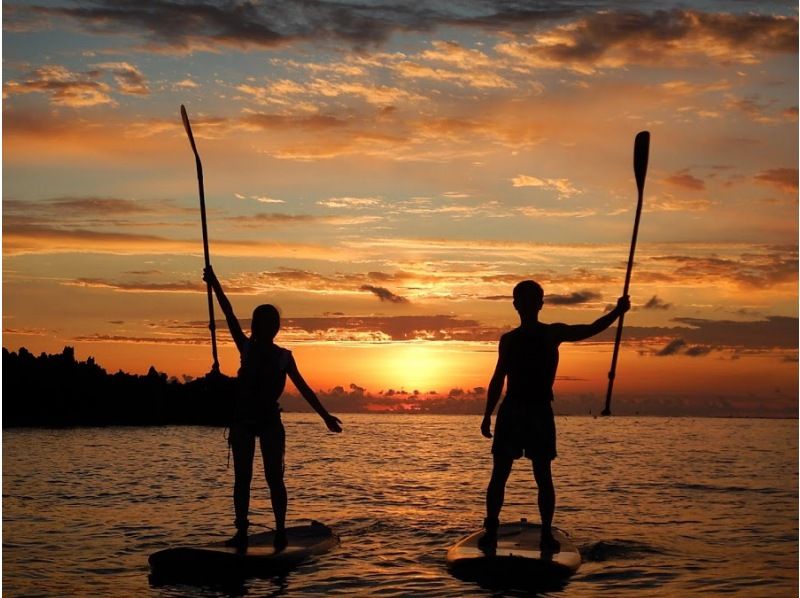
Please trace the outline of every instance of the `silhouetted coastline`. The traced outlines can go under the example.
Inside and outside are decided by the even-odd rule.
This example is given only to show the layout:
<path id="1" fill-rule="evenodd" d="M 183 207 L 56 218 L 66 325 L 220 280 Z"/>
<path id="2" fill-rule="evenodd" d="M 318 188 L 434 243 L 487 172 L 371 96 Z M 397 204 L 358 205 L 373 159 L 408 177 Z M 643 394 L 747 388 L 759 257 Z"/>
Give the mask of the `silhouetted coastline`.
<path id="1" fill-rule="evenodd" d="M 3 347 L 3 428 L 34 427 L 191 425 L 229 426 L 236 379 L 221 373 L 210 372 L 204 376 L 183 381 L 157 371 L 153 365 L 145 376 L 120 371 L 111 375 L 90 357 L 85 361 L 76 361 L 74 347 L 65 346 L 61 354 L 42 353 L 36 356 L 22 346 L 17 353 Z M 478 388 L 467 391 L 454 389 L 444 396 L 416 391 L 390 390 L 374 395 L 354 383 L 347 388 L 339 386 L 322 393 L 337 409 L 346 412 L 457 413 L 477 414 L 481 412 L 484 389 Z M 304 402 L 292 393 L 286 393 L 279 401 L 285 411 L 310 411 Z"/>
<path id="2" fill-rule="evenodd" d="M 181 424 L 223 426 L 228 424 L 229 401 L 223 399 L 231 394 L 236 380 L 222 374 L 211 374 L 183 383 L 151 367 L 146 375 L 129 374 L 121 371 L 111 375 L 90 357 L 85 361 L 76 361 L 73 347 L 66 346 L 61 354 L 42 354 L 35 356 L 23 347 L 16 353 L 3 348 L 3 427 L 52 427 L 130 425 L 170 425 Z"/>
<path id="3" fill-rule="evenodd" d="M 151 368 L 145 376 L 119 371 L 111 375 L 90 357 L 85 361 L 77 361 L 73 347 L 65 347 L 62 353 L 34 355 L 23 346 L 15 353 L 3 347 L 3 428 L 27 427 L 129 426 L 190 425 L 228 426 L 236 378 L 212 373 L 193 379 L 185 376 L 183 381 Z M 484 409 L 486 390 L 482 387 L 467 389 L 453 388 L 445 392 L 394 389 L 372 392 L 352 383 L 318 392 L 332 409 L 344 413 L 364 413 L 480 415 Z M 759 413 L 749 413 L 727 404 L 713 405 L 683 402 L 672 404 L 650 397 L 646 400 L 621 402 L 614 415 L 641 417 L 729 417 L 795 419 L 796 414 L 770 412 L 768 403 L 763 403 Z M 580 397 L 558 396 L 556 415 L 597 415 L 603 403 L 599 393 L 595 396 Z M 310 408 L 290 387 L 279 401 L 285 412 L 309 412 Z"/>

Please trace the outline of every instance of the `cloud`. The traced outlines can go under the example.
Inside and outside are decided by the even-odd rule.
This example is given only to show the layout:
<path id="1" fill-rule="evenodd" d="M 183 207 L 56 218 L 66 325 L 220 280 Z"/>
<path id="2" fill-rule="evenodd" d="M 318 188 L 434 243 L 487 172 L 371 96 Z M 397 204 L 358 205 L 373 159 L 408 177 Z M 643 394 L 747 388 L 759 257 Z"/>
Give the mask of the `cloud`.
<path id="1" fill-rule="evenodd" d="M 707 355 L 715 349 L 708 345 L 696 345 L 690 346 L 680 337 L 669 342 L 665 347 L 654 353 L 657 356 L 664 357 L 662 356 L 684 355 L 690 357 L 701 357 Z"/>
<path id="2" fill-rule="evenodd" d="M 512 187 L 540 187 L 549 190 L 553 190 L 557 192 L 560 199 L 572 197 L 582 191 L 576 189 L 568 179 L 560 178 L 561 179 L 549 178 L 541 179 L 537 177 L 526 175 L 518 175 L 512 179 Z"/>
<path id="3" fill-rule="evenodd" d="M 664 354 L 675 354 L 683 347 L 711 347 L 716 351 L 726 350 L 731 352 L 752 351 L 758 352 L 796 350 L 798 343 L 798 318 L 786 316 L 769 316 L 765 319 L 744 321 L 678 317 L 672 319 L 676 326 L 660 327 L 634 326 L 626 322 L 624 330 L 624 340 L 629 341 L 638 341 L 652 343 L 672 339 L 657 353 Z M 613 342 L 617 330 L 613 327 L 593 337 L 593 342 Z M 709 352 L 697 348 L 694 352 L 705 354 Z"/>
<path id="4" fill-rule="evenodd" d="M 567 210 L 537 208 L 532 206 L 519 207 L 517 211 L 525 216 L 533 218 L 583 218 L 595 215 L 598 212 L 589 208 L 582 208 Z"/>
<path id="5" fill-rule="evenodd" d="M 266 213 L 258 213 L 256 214 L 230 217 L 226 217 L 226 221 L 244 224 L 252 226 L 275 224 L 283 225 L 290 224 L 308 224 L 318 219 L 313 216 L 304 214 Z"/>
<path id="6" fill-rule="evenodd" d="M 667 356 L 674 355 L 678 353 L 686 347 L 686 342 L 682 339 L 678 338 L 671 341 L 664 347 L 655 354 L 661 356 Z"/>
<path id="7" fill-rule="evenodd" d="M 201 281 L 185 281 L 162 283 L 150 283 L 134 282 L 130 283 L 109 281 L 95 278 L 81 278 L 66 282 L 65 281 L 64 285 L 88 288 L 108 289 L 129 292 L 171 292 L 188 293 L 206 292 L 206 284 Z"/>
<path id="8" fill-rule="evenodd" d="M 768 122 L 771 120 L 765 116 L 766 105 L 758 103 L 758 96 L 747 98 L 736 98 L 730 97 L 726 103 L 726 107 L 742 112 L 756 122 Z"/>
<path id="9" fill-rule="evenodd" d="M 397 295 L 385 288 L 371 285 L 361 285 L 360 290 L 371 292 L 379 298 L 381 302 L 387 301 L 392 303 L 401 304 L 410 302 L 407 298 Z"/>
<path id="10" fill-rule="evenodd" d="M 321 114 L 305 115 L 287 115 L 263 113 L 251 113 L 241 117 L 241 122 L 248 128 L 252 130 L 286 130 L 301 129 L 311 131 L 324 130 L 341 127 L 347 125 L 348 121 L 334 116 Z"/>
<path id="11" fill-rule="evenodd" d="M 195 89 L 201 86 L 190 78 L 187 78 L 173 83 L 173 88 L 178 90 L 182 90 Z"/>
<path id="12" fill-rule="evenodd" d="M 148 95 L 150 93 L 146 79 L 141 71 L 135 66 L 127 62 L 108 62 L 94 65 L 94 67 L 103 71 L 109 71 L 113 76 L 118 88 L 121 93 L 132 95 Z"/>
<path id="13" fill-rule="evenodd" d="M 152 282 L 135 281 L 131 282 L 122 282 L 96 278 L 80 278 L 62 283 L 69 286 L 98 289 L 106 289 L 123 292 L 144 293 L 207 293 L 207 284 L 198 278 L 196 281 Z M 225 283 L 225 291 L 230 294 L 253 294 L 255 289 Z"/>
<path id="14" fill-rule="evenodd" d="M 598 293 L 592 291 L 584 290 L 585 291 L 573 292 L 565 295 L 563 294 L 545 294 L 545 303 L 552 305 L 575 305 L 600 300 L 602 296 Z"/>
<path id="15" fill-rule="evenodd" d="M 143 201 L 111 197 L 89 196 L 72 196 L 70 197 L 58 197 L 40 200 L 26 200 L 4 199 L 3 204 L 4 211 L 15 213 L 47 213 L 61 221 L 66 218 L 84 217 L 88 215 L 102 216 L 121 215 L 132 215 L 157 212 L 164 208 L 167 202 L 159 201 Z"/>
<path id="16" fill-rule="evenodd" d="M 129 95 L 149 95 L 149 89 L 145 77 L 137 67 L 126 62 L 108 62 L 94 65 L 92 70 L 81 72 L 72 71 L 65 66 L 57 65 L 45 65 L 23 75 L 21 79 L 10 79 L 3 85 L 4 97 L 9 98 L 19 94 L 40 93 L 48 95 L 52 105 L 80 108 L 106 104 L 115 105 L 116 101 L 111 97 L 112 87 L 99 79 L 106 73 L 110 74 L 117 86 L 117 91 Z"/>
<path id="17" fill-rule="evenodd" d="M 555 1 L 529 7 L 513 1 L 487 2 L 471 0 L 455 3 L 426 3 L 384 2 L 379 5 L 322 1 L 307 3 L 278 0 L 266 4 L 227 2 L 212 4 L 190 0 L 182 3 L 167 1 L 142 3 L 135 0 L 99 0 L 87 6 L 68 5 L 19 7 L 8 15 L 8 27 L 36 27 L 37 18 L 70 19 L 91 32 L 123 35 L 138 34 L 146 40 L 146 47 L 155 51 L 186 52 L 198 50 L 270 48 L 294 42 L 340 40 L 359 48 L 380 44 L 396 32 L 426 32 L 445 26 L 473 27 L 491 31 L 532 31 L 555 20 L 573 20 L 535 33 L 534 41 L 520 48 L 531 63 L 546 68 L 554 63 L 567 64 L 576 69 L 590 65 L 618 65 L 627 60 L 650 64 L 678 53 L 698 53 L 720 60 L 755 61 L 759 52 L 797 52 L 797 19 L 755 14 L 707 13 L 695 10 L 681 10 L 581 12 L 573 2 Z M 481 63 L 479 54 L 448 56 L 450 48 L 440 46 L 432 57 L 458 64 L 471 56 Z"/>
<path id="18" fill-rule="evenodd" d="M 666 192 L 664 192 L 654 197 L 646 197 L 644 204 L 644 209 L 648 212 L 687 212 L 706 211 L 718 202 L 703 198 L 690 198 L 678 197 Z"/>
<path id="19" fill-rule="evenodd" d="M 403 88 L 357 81 L 319 78 L 310 81 L 301 83 L 286 79 L 267 83 L 262 86 L 253 85 L 248 83 L 237 86 L 237 90 L 250 96 L 259 103 L 285 105 L 298 96 L 310 96 L 322 98 L 329 98 L 352 97 L 377 106 L 388 106 L 401 102 L 423 101 L 424 97 Z M 311 109 L 312 105 L 307 106 Z"/>
<path id="20" fill-rule="evenodd" d="M 691 357 L 697 357 L 704 356 L 710 353 L 713 349 L 711 346 L 705 346 L 698 345 L 687 348 L 684 354 Z"/>
<path id="21" fill-rule="evenodd" d="M 731 88 L 731 84 L 726 80 L 714 82 L 693 82 L 682 80 L 673 80 L 661 84 L 660 88 L 671 95 L 680 96 L 696 96 L 707 93 L 727 90 Z"/>
<path id="22" fill-rule="evenodd" d="M 246 196 L 235 192 L 234 196 L 238 199 L 244 200 L 251 199 L 261 203 L 274 204 L 285 203 L 285 201 L 280 199 L 273 198 L 265 196 L 258 196 L 254 195 Z"/>
<path id="23" fill-rule="evenodd" d="M 89 6 L 33 6 L 26 11 L 18 10 L 14 15 L 14 22 L 22 22 L 28 13 L 57 19 L 70 18 L 89 31 L 125 35 L 137 33 L 147 40 L 147 47 L 156 51 L 188 52 L 196 50 L 212 50 L 224 47 L 244 49 L 253 48 L 269 48 L 300 41 L 342 40 L 358 48 L 385 42 L 394 31 L 429 31 L 442 25 L 461 25 L 494 28 L 531 23 L 572 13 L 568 5 L 554 2 L 550 8 L 523 9 L 512 3 L 482 3 L 474 0 L 456 4 L 441 3 L 437 4 L 391 2 L 375 5 L 322 1 L 310 3 L 299 3 L 288 0 L 276 0 L 266 5 L 251 3 L 226 2 L 211 4 L 191 0 L 179 3 L 168 1 L 142 3 L 135 0 L 100 0 Z M 25 22 L 28 27 L 34 26 L 35 21 L 28 16 Z"/>
<path id="24" fill-rule="evenodd" d="M 425 340 L 436 341 L 485 341 L 496 342 L 505 330 L 495 327 L 483 325 L 476 320 L 447 315 L 411 316 L 333 316 L 294 318 L 287 318 L 281 330 L 299 340 L 318 341 L 338 341 L 347 340 L 373 342 Z"/>
<path id="25" fill-rule="evenodd" d="M 794 168 L 786 168 L 784 167 L 765 170 L 755 175 L 754 178 L 757 182 L 775 187 L 787 193 L 796 193 L 798 190 L 798 169 Z"/>
<path id="26" fill-rule="evenodd" d="M 417 341 L 495 343 L 509 328 L 483 324 L 477 320 L 448 315 L 358 316 L 360 315 L 331 315 L 282 319 L 282 335 L 286 343 L 327 343 L 331 342 L 384 343 L 388 341 Z M 668 339 L 667 344 L 658 349 L 642 352 L 655 356 L 684 355 L 688 357 L 698 357 L 724 351 L 734 356 L 749 352 L 760 353 L 778 351 L 780 356 L 792 351 L 796 360 L 798 318 L 775 317 L 756 321 L 743 322 L 700 320 L 692 320 L 690 326 L 678 321 L 679 326 L 663 327 L 642 327 L 626 325 L 624 333 L 625 342 L 663 344 Z M 152 327 L 160 332 L 155 338 L 96 335 L 81 338 L 88 340 L 115 342 L 136 342 L 185 344 L 208 343 L 208 321 L 155 322 Z M 592 338 L 592 342 L 613 343 L 617 329 L 613 327 Z M 251 325 L 248 318 L 243 318 L 239 321 L 245 329 Z M 224 320 L 217 323 L 218 329 L 225 329 Z M 780 330 L 779 335 L 770 334 L 775 330 Z M 221 341 L 230 342 L 224 336 Z"/>
<path id="27" fill-rule="evenodd" d="M 206 334 L 193 337 L 187 336 L 180 337 L 176 336 L 169 337 L 165 336 L 148 337 L 140 336 L 122 335 L 92 334 L 75 336 L 71 340 L 75 342 L 100 343 L 122 343 L 164 345 L 207 345 L 209 342 L 208 332 Z M 217 339 L 217 343 L 223 345 L 232 343 L 227 339 L 225 335 L 220 335 Z"/>
<path id="28" fill-rule="evenodd" d="M 692 175 L 687 171 L 685 170 L 669 176 L 664 180 L 669 184 L 683 188 L 692 191 L 701 191 L 705 190 L 705 182 L 702 180 Z"/>
<path id="29" fill-rule="evenodd" d="M 3 87 L 4 97 L 9 98 L 19 94 L 42 93 L 49 95 L 51 104 L 76 108 L 115 103 L 110 94 L 110 86 L 98 80 L 100 73 L 96 71 L 78 73 L 71 71 L 65 67 L 56 65 L 47 65 L 39 68 L 28 74 L 21 80 L 9 80 Z"/>
<path id="30" fill-rule="evenodd" d="M 226 217 L 226 221 L 243 228 L 258 228 L 264 226 L 276 226 L 322 224 L 334 226 L 361 226 L 381 221 L 383 217 L 374 215 L 348 216 L 344 215 L 338 216 L 316 216 L 304 214 L 262 213 L 257 214 Z"/>
<path id="31" fill-rule="evenodd" d="M 193 255 L 202 252 L 198 240 L 177 239 L 154 235 L 146 235 L 23 224 L 8 224 L 4 219 L 3 228 L 3 256 L 14 256 L 36 254 L 86 253 L 122 255 Z M 305 259 L 317 259 L 332 261 L 353 259 L 352 252 L 341 248 L 313 244 L 261 241 L 240 241 L 219 239 L 212 242 L 214 254 L 223 256 L 260 257 L 295 259 L 301 256 Z"/>
<path id="32" fill-rule="evenodd" d="M 360 209 L 365 208 L 378 207 L 382 205 L 382 199 L 377 197 L 332 197 L 325 200 L 318 201 L 317 204 L 329 208 L 345 208 Z"/>
<path id="33" fill-rule="evenodd" d="M 643 308 L 647 310 L 668 310 L 672 308 L 672 304 L 664 302 L 664 301 L 655 295 L 644 304 Z"/>
<path id="34" fill-rule="evenodd" d="M 545 30 L 530 34 L 527 38 L 499 43 L 498 50 L 535 68 L 568 68 L 580 73 L 591 73 L 600 68 L 623 68 L 629 65 L 688 65 L 693 57 L 701 56 L 720 63 L 758 63 L 762 54 L 780 53 L 793 54 L 797 52 L 797 18 L 752 14 L 710 13 L 693 10 L 671 9 L 648 13 L 635 11 L 603 11 Z"/>
<path id="35" fill-rule="evenodd" d="M 401 271 L 389 272 L 334 272 L 328 274 L 290 267 L 282 267 L 275 270 L 255 273 L 244 273 L 224 284 L 245 288 L 252 288 L 260 292 L 274 291 L 278 290 L 312 292 L 331 294 L 339 293 L 351 296 L 359 291 L 368 290 L 361 287 L 367 285 L 371 286 L 375 283 L 386 284 L 403 284 L 412 281 L 418 284 L 434 281 L 421 276 Z"/>
<path id="36" fill-rule="evenodd" d="M 403 77 L 413 79 L 427 79 L 438 82 L 447 81 L 455 83 L 461 86 L 467 86 L 479 89 L 512 89 L 517 87 L 514 83 L 494 72 L 487 70 L 479 70 L 469 66 L 469 70 L 456 70 L 431 66 L 408 61 L 404 61 L 396 66 L 396 72 Z"/>
<path id="37" fill-rule="evenodd" d="M 735 257 L 671 255 L 650 257 L 648 262 L 666 266 L 669 272 L 660 279 L 685 284 L 697 281 L 705 285 L 712 284 L 716 281 L 730 281 L 739 286 L 750 289 L 765 289 L 781 284 L 793 283 L 797 282 L 798 262 L 796 249 L 782 249 L 778 248 L 767 252 L 752 251 Z M 636 276 L 644 281 L 652 273 L 647 270 L 639 271 Z"/>
<path id="38" fill-rule="evenodd" d="M 685 337 L 695 342 L 704 344 L 749 347 L 769 347 L 796 348 L 798 344 L 798 318 L 783 316 L 769 316 L 765 320 L 749 321 L 713 320 L 698 318 L 682 317 L 674 318 L 675 322 L 690 326 L 690 332 Z"/>
<path id="39" fill-rule="evenodd" d="M 4 218 L 4 230 L 14 230 L 21 226 L 52 228 L 62 230 L 68 227 L 74 227 L 84 229 L 132 227 L 140 228 L 147 227 L 151 228 L 160 226 L 183 227 L 196 224 L 196 210 L 179 206 L 171 200 L 137 200 L 109 197 L 76 196 L 74 197 L 60 197 L 37 200 L 19 200 L 7 198 L 3 200 Z"/>

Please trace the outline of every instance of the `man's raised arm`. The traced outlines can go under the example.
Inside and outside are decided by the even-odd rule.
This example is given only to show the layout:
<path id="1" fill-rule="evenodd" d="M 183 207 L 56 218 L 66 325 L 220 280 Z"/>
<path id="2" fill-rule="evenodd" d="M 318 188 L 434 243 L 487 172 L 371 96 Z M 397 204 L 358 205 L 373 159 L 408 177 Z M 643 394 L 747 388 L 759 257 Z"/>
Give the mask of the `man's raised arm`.
<path id="1" fill-rule="evenodd" d="M 617 304 L 613 310 L 599 318 L 591 324 L 579 325 L 568 325 L 564 324 L 558 325 L 556 329 L 559 337 L 559 342 L 572 342 L 584 340 L 593 336 L 603 331 L 616 321 L 619 317 L 630 309 L 630 299 L 628 295 L 618 298 Z"/>

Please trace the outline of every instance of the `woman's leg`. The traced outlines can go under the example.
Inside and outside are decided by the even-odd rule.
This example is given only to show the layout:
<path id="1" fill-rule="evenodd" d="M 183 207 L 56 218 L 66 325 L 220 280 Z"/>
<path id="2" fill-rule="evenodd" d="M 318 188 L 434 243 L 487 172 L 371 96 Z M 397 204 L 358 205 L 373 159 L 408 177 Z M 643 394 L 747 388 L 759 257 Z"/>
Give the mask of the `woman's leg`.
<path id="1" fill-rule="evenodd" d="M 270 426 L 260 438 L 260 445 L 264 464 L 266 481 L 270 491 L 271 502 L 275 518 L 276 530 L 281 531 L 285 529 L 285 522 L 288 503 L 288 497 L 284 479 L 284 467 L 285 435 L 283 426 L 279 423 L 278 425 Z"/>
<path id="2" fill-rule="evenodd" d="M 255 436 L 252 431 L 243 426 L 233 426 L 230 432 L 230 442 L 233 454 L 235 479 L 233 496 L 235 513 L 235 524 L 238 531 L 246 534 L 249 523 L 248 519 L 251 483 L 255 448 Z"/>

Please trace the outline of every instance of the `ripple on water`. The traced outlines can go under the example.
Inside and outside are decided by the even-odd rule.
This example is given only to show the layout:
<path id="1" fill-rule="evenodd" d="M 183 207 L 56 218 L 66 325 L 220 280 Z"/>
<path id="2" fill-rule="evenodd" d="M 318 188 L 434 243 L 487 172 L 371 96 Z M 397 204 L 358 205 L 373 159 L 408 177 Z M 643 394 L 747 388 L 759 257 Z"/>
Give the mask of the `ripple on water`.
<path id="1" fill-rule="evenodd" d="M 343 435 L 328 435 L 314 415 L 286 414 L 290 522 L 312 517 L 332 525 L 342 539 L 340 547 L 285 576 L 243 581 L 232 585 L 150 585 L 146 556 L 169 545 L 208 543 L 232 533 L 231 468 L 226 467 L 227 447 L 220 429 L 199 427 L 54 430 L 5 430 L 3 436 L 3 587 L 8 595 L 197 596 L 315 596 L 331 594 L 394 596 L 522 595 L 513 590 L 485 588 L 450 577 L 443 564 L 446 547 L 481 526 L 485 485 L 491 464 L 488 441 L 463 431 L 476 429 L 476 417 L 347 415 Z M 559 418 L 559 457 L 553 465 L 560 506 L 555 524 L 569 532 L 582 551 L 584 564 L 563 591 L 567 596 L 621 596 L 701 594 L 797 595 L 797 422 L 642 418 Z M 508 482 L 504 520 L 537 519 L 536 492 L 528 462 L 518 462 Z M 252 492 L 252 517 L 256 531 L 273 523 L 259 457 Z"/>

